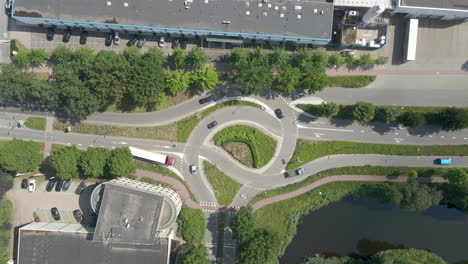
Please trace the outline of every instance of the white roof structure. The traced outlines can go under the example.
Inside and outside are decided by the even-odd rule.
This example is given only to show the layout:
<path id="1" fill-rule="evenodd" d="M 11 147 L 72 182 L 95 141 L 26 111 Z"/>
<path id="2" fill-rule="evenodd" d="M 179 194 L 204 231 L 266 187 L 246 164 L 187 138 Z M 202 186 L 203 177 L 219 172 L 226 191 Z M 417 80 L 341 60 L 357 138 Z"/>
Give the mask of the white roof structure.
<path id="1" fill-rule="evenodd" d="M 410 19 L 409 23 L 408 33 L 407 31 L 408 36 L 407 43 L 406 60 L 408 61 L 412 61 L 416 60 L 417 37 L 418 33 L 418 19 Z"/>
<path id="2" fill-rule="evenodd" d="M 392 0 L 334 0 L 334 5 L 336 6 L 357 7 L 371 7 L 379 5 L 383 5 L 386 9 L 393 9 Z"/>

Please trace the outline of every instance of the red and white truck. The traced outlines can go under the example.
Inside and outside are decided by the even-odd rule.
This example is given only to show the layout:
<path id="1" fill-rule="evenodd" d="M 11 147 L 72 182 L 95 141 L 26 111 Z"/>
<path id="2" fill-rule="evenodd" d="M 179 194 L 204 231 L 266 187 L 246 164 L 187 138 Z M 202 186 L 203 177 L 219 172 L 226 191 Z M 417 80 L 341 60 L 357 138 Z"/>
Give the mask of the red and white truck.
<path id="1" fill-rule="evenodd" d="M 175 159 L 167 155 L 154 152 L 134 147 L 130 146 L 129 148 L 131 152 L 132 156 L 142 159 L 150 161 L 167 165 L 173 165 L 175 161 Z"/>

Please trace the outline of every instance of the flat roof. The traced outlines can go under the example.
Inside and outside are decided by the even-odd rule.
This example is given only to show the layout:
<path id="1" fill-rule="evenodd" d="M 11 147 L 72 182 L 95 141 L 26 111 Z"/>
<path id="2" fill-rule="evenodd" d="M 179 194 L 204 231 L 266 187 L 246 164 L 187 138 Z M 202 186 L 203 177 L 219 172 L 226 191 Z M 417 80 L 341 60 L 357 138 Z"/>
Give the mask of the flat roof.
<path id="1" fill-rule="evenodd" d="M 422 7 L 433 8 L 448 9 L 452 9 L 467 10 L 468 12 L 468 1 L 466 0 L 401 0 L 401 6 Z"/>
<path id="2" fill-rule="evenodd" d="M 128 25 L 137 25 L 175 29 L 183 29 L 198 30 L 201 34 L 221 33 L 225 32 L 258 35 L 306 37 L 327 40 L 331 39 L 331 31 L 333 15 L 333 3 L 329 3 L 324 0 L 305 0 L 295 1 L 277 0 L 264 3 L 260 0 L 161 0 L 154 1 L 142 0 L 121 1 L 109 0 L 100 1 L 89 0 L 14 0 L 14 16 L 46 18 L 62 20 L 82 21 Z M 190 6 L 187 10 L 184 3 Z"/>
<path id="3" fill-rule="evenodd" d="M 103 184 L 104 191 L 100 208 L 94 237 L 94 241 L 98 241 L 114 243 L 141 244 L 150 245 L 154 243 L 162 211 L 164 210 L 164 197 L 152 193 L 123 186 L 111 181 Z"/>
<path id="4" fill-rule="evenodd" d="M 70 264 L 97 263 L 118 264 L 123 264 L 134 263 L 143 264 L 166 263 L 168 256 L 168 239 L 162 239 L 155 245 L 150 246 L 140 245 L 118 245 L 107 243 L 96 243 L 91 240 L 92 233 L 78 233 L 50 231 L 20 230 L 19 239 L 18 264 L 42 264 L 46 263 L 53 264 L 65 263 Z"/>

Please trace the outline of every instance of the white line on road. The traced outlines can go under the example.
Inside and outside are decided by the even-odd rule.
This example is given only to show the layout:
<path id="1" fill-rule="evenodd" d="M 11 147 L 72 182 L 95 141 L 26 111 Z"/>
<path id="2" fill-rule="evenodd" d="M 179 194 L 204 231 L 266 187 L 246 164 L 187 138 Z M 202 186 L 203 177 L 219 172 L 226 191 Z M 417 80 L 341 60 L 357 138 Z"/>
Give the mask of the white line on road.
<path id="1" fill-rule="evenodd" d="M 298 124 L 297 126 L 300 128 L 306 129 L 321 130 L 337 131 L 346 132 L 354 132 L 354 130 L 339 129 L 325 128 L 308 127 L 304 126 Z"/>

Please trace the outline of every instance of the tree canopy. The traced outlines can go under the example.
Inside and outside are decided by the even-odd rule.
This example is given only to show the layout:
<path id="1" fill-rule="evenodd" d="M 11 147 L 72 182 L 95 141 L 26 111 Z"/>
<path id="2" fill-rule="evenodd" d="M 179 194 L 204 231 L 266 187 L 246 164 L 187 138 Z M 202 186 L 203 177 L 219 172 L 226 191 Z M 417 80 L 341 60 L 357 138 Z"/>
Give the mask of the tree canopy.
<path id="1" fill-rule="evenodd" d="M 372 120 L 374 118 L 375 114 L 375 108 L 372 104 L 365 102 L 359 102 L 355 104 L 353 111 L 353 115 L 354 119 L 363 122 L 368 122 Z"/>
<path id="2" fill-rule="evenodd" d="M 300 82 L 301 78 L 301 74 L 299 70 L 299 69 L 289 66 L 291 65 L 286 65 L 288 66 L 285 66 L 279 70 L 275 80 L 276 82 L 276 90 L 282 91 L 284 92 L 291 93 L 295 91 Z"/>
<path id="3" fill-rule="evenodd" d="M 450 182 L 448 183 L 460 185 L 468 182 L 468 174 L 464 169 L 460 168 L 449 168 L 442 176 Z"/>
<path id="4" fill-rule="evenodd" d="M 99 147 L 95 148 L 90 147 L 81 155 L 79 163 L 82 172 L 85 177 L 98 178 L 104 177 L 106 174 L 106 167 L 110 157 L 111 153 L 110 151 L 104 148 Z"/>
<path id="5" fill-rule="evenodd" d="M 179 228 L 178 231 L 180 236 L 186 241 L 190 243 L 199 243 L 203 240 L 204 236 L 205 228 L 205 218 L 202 211 L 200 210 L 183 207 L 178 217 L 178 224 Z"/>
<path id="6" fill-rule="evenodd" d="M 44 158 L 41 152 L 41 146 L 39 143 L 31 141 L 25 141 L 18 139 L 14 139 L 9 141 L 4 144 L 0 153 L 0 167 L 4 170 L 10 172 L 16 173 L 21 172 L 28 172 L 38 168 Z"/>
<path id="7" fill-rule="evenodd" d="M 134 174 L 136 169 L 131 152 L 128 148 L 117 148 L 113 150 L 111 155 L 109 159 L 108 165 L 109 173 L 111 177 L 128 177 Z"/>
<path id="8" fill-rule="evenodd" d="M 207 248 L 203 245 L 195 245 L 191 244 L 179 255 L 178 259 L 178 263 L 183 264 L 208 264 L 212 263 L 207 259 Z"/>
<path id="9" fill-rule="evenodd" d="M 77 149 L 75 145 L 71 146 L 68 146 L 53 152 L 52 151 L 51 158 L 51 163 L 52 167 L 56 170 L 56 175 L 62 179 L 67 180 L 74 178 L 78 178 L 79 176 L 78 163 L 81 156 L 81 152 Z"/>

